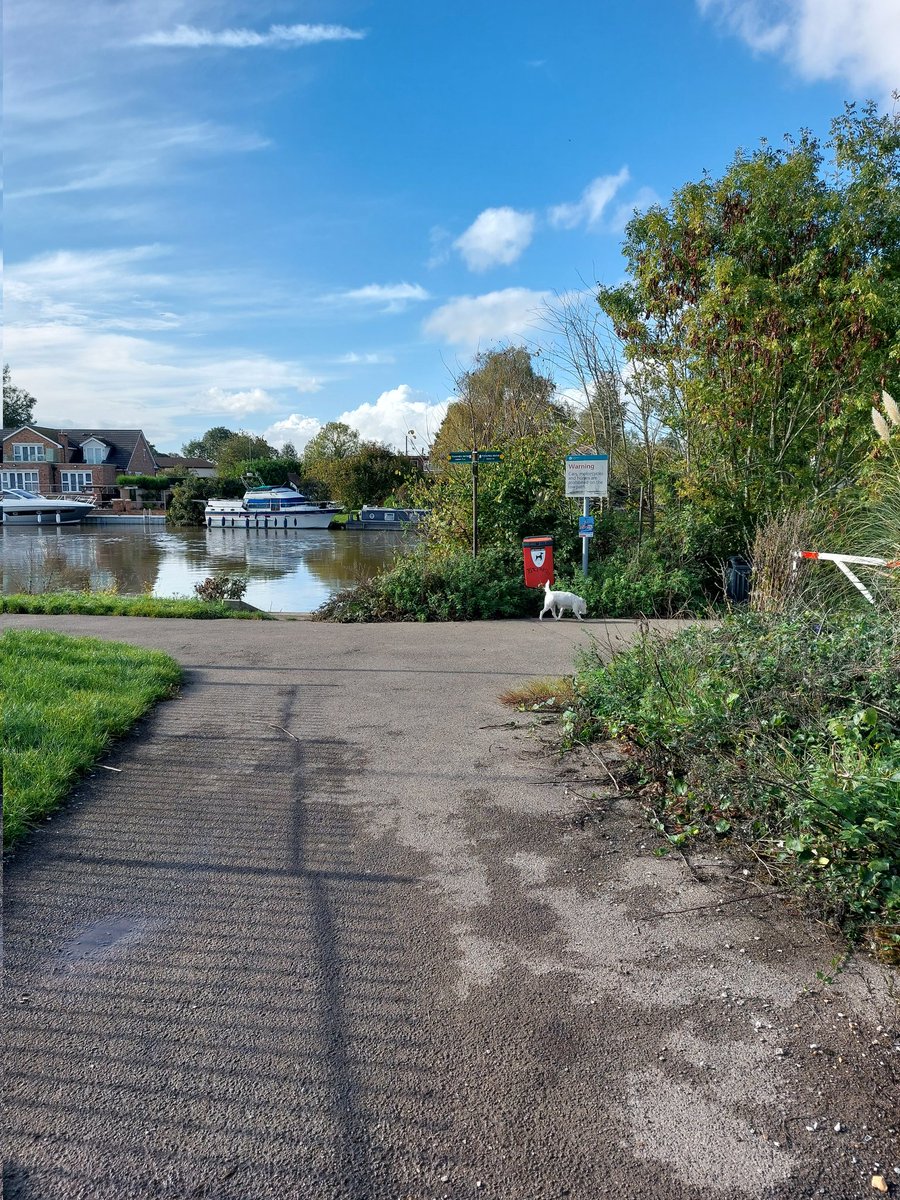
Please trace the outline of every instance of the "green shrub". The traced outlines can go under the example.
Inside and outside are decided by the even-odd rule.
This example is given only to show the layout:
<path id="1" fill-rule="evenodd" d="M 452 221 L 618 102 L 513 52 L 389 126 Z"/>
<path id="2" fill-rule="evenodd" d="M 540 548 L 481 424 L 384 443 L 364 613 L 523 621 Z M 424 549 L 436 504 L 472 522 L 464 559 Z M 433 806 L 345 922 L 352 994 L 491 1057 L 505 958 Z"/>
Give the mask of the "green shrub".
<path id="1" fill-rule="evenodd" d="M 538 613 L 538 593 L 525 587 L 522 578 L 521 550 L 517 555 L 512 549 L 495 547 L 484 551 L 474 561 L 467 551 L 438 557 L 422 548 L 400 558 L 390 570 L 365 583 L 334 596 L 318 611 L 318 618 L 345 622 L 414 620 L 429 621 L 479 620 L 514 617 Z"/>
<path id="2" fill-rule="evenodd" d="M 864 931 L 886 956 L 900 955 L 900 631 L 888 617 L 871 612 L 837 614 L 820 620 L 801 615 L 777 618 L 753 613 L 733 614 L 715 628 L 691 627 L 668 641 L 648 636 L 604 666 L 594 651 L 582 656 L 579 674 L 580 705 L 568 723 L 572 739 L 625 735 L 639 746 L 646 776 L 665 785 L 660 807 L 670 838 L 677 842 L 699 831 L 736 838 L 751 846 L 781 881 L 805 894 L 818 910 L 856 936 Z"/>
<path id="3" fill-rule="evenodd" d="M 618 550 L 591 565 L 586 580 L 580 573 L 559 575 L 555 585 L 558 589 L 573 591 L 585 599 L 589 617 L 623 618 L 640 616 L 669 617 L 681 613 L 703 611 L 707 606 L 699 571 L 691 566 L 669 566 L 652 543 L 647 543 L 637 552 Z"/>

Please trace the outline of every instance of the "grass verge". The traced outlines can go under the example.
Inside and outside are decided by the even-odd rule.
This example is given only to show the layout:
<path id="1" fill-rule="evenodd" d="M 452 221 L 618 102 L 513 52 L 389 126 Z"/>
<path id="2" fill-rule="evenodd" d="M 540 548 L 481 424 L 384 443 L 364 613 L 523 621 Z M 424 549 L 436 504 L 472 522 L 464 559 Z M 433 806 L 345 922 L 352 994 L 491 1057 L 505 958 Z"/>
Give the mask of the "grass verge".
<path id="1" fill-rule="evenodd" d="M 65 614 L 88 615 L 116 615 L 169 618 L 212 619 L 269 619 L 266 613 L 236 610 L 221 602 L 207 602 L 191 598 L 161 598 L 142 596 L 127 596 L 114 593 L 69 591 L 38 594 L 19 594 L 0 596 L 0 613 L 61 615 Z"/>
<path id="2" fill-rule="evenodd" d="M 180 667 L 164 653 L 88 638 L 77 638 L 35 630 L 7 630 L 0 638 L 0 692 L 2 696 L 3 824 L 6 849 L 16 842 L 37 819 L 56 809 L 79 775 L 159 700 L 174 693 L 181 679 Z"/>
<path id="3" fill-rule="evenodd" d="M 668 640 L 648 636 L 604 666 L 592 651 L 582 656 L 578 678 L 578 705 L 563 717 L 571 742 L 611 736 L 629 740 L 641 770 L 644 789 L 669 839 L 677 845 L 705 835 L 733 841 L 754 859 L 772 886 L 802 896 L 808 908 L 887 961 L 900 962 L 900 629 L 890 618 L 872 613 L 814 617 L 734 614 L 714 628 L 692 627 Z"/>

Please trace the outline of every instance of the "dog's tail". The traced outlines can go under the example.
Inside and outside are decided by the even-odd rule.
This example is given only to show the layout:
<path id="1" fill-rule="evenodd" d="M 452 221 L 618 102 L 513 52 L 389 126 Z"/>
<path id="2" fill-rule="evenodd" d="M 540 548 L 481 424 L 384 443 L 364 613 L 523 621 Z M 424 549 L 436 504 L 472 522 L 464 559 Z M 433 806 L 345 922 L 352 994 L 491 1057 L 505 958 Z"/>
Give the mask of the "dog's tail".
<path id="1" fill-rule="evenodd" d="M 545 593 L 549 593 L 551 589 L 551 584 L 549 580 L 545 580 L 544 587 Z"/>

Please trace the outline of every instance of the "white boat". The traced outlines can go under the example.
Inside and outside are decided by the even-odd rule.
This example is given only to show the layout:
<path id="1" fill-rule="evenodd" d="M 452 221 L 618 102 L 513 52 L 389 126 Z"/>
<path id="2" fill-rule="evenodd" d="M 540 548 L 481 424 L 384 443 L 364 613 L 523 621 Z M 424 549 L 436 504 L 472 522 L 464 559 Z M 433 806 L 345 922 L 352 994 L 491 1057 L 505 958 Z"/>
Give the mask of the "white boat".
<path id="1" fill-rule="evenodd" d="M 216 527 L 326 529 L 335 515 L 343 511 L 343 507 L 330 501 L 315 501 L 299 492 L 292 484 L 277 487 L 266 486 L 249 489 L 241 500 L 210 499 L 203 510 L 207 528 Z"/>
<path id="2" fill-rule="evenodd" d="M 93 501 L 62 496 L 47 497 L 21 489 L 13 488 L 5 488 L 0 491 L 0 508 L 2 508 L 2 524 L 53 525 L 77 523 L 90 513 L 95 506 Z"/>

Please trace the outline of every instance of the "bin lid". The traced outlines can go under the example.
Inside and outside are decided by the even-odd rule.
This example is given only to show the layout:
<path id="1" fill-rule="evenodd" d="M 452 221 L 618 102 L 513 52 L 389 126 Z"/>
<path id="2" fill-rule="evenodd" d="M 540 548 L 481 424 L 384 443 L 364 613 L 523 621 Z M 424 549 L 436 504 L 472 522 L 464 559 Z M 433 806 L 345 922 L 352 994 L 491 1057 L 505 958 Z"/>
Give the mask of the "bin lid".
<path id="1" fill-rule="evenodd" d="M 553 546 L 553 536 L 540 536 L 528 537 L 523 539 L 523 546 Z"/>

